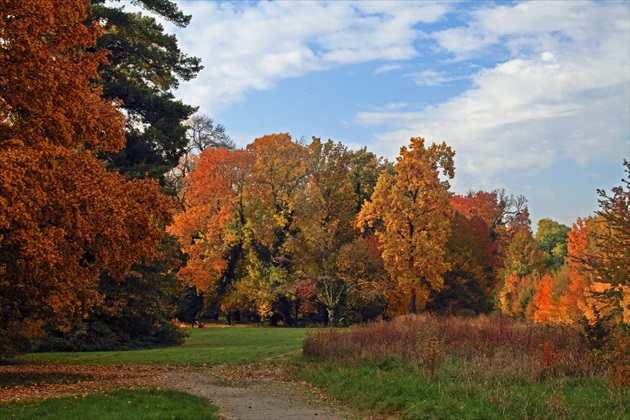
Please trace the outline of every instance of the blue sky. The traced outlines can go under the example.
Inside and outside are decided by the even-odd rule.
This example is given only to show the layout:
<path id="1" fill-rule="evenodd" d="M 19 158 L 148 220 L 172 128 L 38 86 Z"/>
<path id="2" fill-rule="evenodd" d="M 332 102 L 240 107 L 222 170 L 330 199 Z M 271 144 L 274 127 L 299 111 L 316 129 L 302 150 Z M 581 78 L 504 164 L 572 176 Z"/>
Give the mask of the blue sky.
<path id="1" fill-rule="evenodd" d="M 412 135 L 423 137 L 428 141 L 444 141 L 456 150 L 456 177 L 451 187 L 458 194 L 469 190 L 505 188 L 508 193 L 526 195 L 534 224 L 541 218 L 550 218 L 569 225 L 578 217 L 590 216 L 597 207 L 597 188 L 609 190 L 622 182 L 622 159 L 630 159 L 630 1 L 577 1 L 518 2 L 338 1 L 221 2 L 179 1 L 180 9 L 194 17 L 185 30 L 166 25 L 168 32 L 175 33 L 185 54 L 201 57 L 205 67 L 195 80 L 183 84 L 175 95 L 225 126 L 238 145 L 244 146 L 264 134 L 288 132 L 297 138 L 314 136 L 339 141 L 353 148 L 364 147 L 393 161 Z"/>

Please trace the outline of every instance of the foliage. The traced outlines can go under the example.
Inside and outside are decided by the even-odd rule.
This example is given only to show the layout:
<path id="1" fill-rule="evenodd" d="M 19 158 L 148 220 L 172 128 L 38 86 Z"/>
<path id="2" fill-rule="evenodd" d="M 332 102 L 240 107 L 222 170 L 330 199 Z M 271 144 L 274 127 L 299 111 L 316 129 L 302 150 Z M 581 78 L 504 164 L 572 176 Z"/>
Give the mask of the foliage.
<path id="1" fill-rule="evenodd" d="M 353 260 L 350 245 L 360 234 L 352 227 L 358 197 L 353 188 L 353 173 L 365 175 L 378 166 L 372 155 L 366 156 L 367 163 L 354 160 L 355 155 L 342 145 L 315 139 L 308 145 L 293 141 L 288 134 L 274 134 L 257 139 L 244 150 L 230 150 L 223 148 L 208 148 L 201 153 L 195 169 L 185 179 L 185 187 L 181 194 L 185 196 L 184 209 L 169 229 L 177 236 L 189 261 L 180 274 L 185 281 L 190 281 L 201 291 L 220 298 L 223 312 L 249 311 L 262 321 L 268 318 L 272 324 L 281 319 L 287 324 L 294 324 L 302 309 L 324 306 L 333 325 L 338 320 L 340 305 L 348 299 L 358 306 L 367 293 L 368 283 L 351 277 L 346 272 Z M 360 181 L 362 188 L 369 188 L 369 181 Z M 312 293 L 304 294 L 306 283 Z"/>
<path id="2" fill-rule="evenodd" d="M 552 271 L 557 271 L 564 264 L 567 253 L 567 234 L 570 228 L 566 226 L 549 219 L 541 219 L 538 223 L 537 231 L 535 236 L 539 247 L 546 253 L 546 268 Z"/>
<path id="3" fill-rule="evenodd" d="M 450 268 L 444 258 L 444 246 L 450 234 L 450 223 L 453 213 L 450 197 L 448 180 L 441 180 L 439 176 L 440 170 L 447 179 L 452 179 L 454 175 L 453 152 L 445 143 L 432 145 L 425 149 L 423 138 L 412 138 L 409 148 L 403 146 L 394 169 L 396 174 L 382 173 L 370 201 L 365 203 L 358 217 L 358 225 L 374 228 L 382 247 L 382 257 L 389 275 L 403 288 L 407 289 L 411 299 L 409 307 L 410 312 L 416 312 L 416 296 L 419 296 L 420 308 L 424 306 L 430 290 L 441 290 L 443 283 L 442 274 Z"/>
<path id="4" fill-rule="evenodd" d="M 184 122 L 195 112 L 195 108 L 184 104 L 175 98 L 171 91 L 178 87 L 180 80 L 191 80 L 202 68 L 199 58 L 185 56 L 179 48 L 175 36 L 164 33 L 164 28 L 153 17 L 137 13 L 125 12 L 123 7 L 117 7 L 100 0 L 92 0 L 91 7 L 93 12 L 92 19 L 102 25 L 103 33 L 98 39 L 95 48 L 109 51 L 109 62 L 103 62 L 99 68 L 104 98 L 111 100 L 120 100 L 126 115 L 125 134 L 125 149 L 104 153 L 108 166 L 135 177 L 148 177 L 160 179 L 167 171 L 176 166 L 188 143 Z M 191 17 L 183 15 L 174 2 L 167 0 L 155 1 L 139 0 L 135 2 L 149 12 L 172 22 L 183 29 L 189 22 Z"/>
<path id="5" fill-rule="evenodd" d="M 151 256 L 162 235 L 162 227 L 170 218 L 170 207 L 153 181 L 128 181 L 120 175 L 106 172 L 95 152 L 114 152 L 123 146 L 123 116 L 110 100 L 101 99 L 101 89 L 91 83 L 97 76 L 97 66 L 104 60 L 104 52 L 86 52 L 96 41 L 100 29 L 94 24 L 87 26 L 82 22 L 89 16 L 86 2 L 77 0 L 52 8 L 41 2 L 10 2 L 5 5 L 1 29 L 3 44 L 1 51 L 0 95 L 1 101 L 0 152 L 0 300 L 3 315 L 0 321 L 0 354 L 6 355 L 24 348 L 23 344 L 40 333 L 40 327 L 50 318 L 61 328 L 69 329 L 75 320 L 81 320 L 101 298 L 97 291 L 97 277 L 104 270 L 119 280 L 142 255 Z"/>
<path id="6" fill-rule="evenodd" d="M 629 178 L 622 181 L 624 185 L 613 188 L 610 196 L 604 191 L 598 190 L 600 196 L 598 216 L 595 222 L 599 227 L 591 233 L 595 248 L 595 252 L 588 252 L 583 261 L 585 267 L 592 275 L 595 281 L 605 284 L 601 291 L 597 292 L 597 298 L 605 302 L 614 313 L 617 322 L 630 325 L 630 161 L 624 161 L 625 170 Z"/>
<path id="7" fill-rule="evenodd" d="M 431 291 L 427 305 L 427 309 L 431 311 L 457 313 L 463 311 L 472 311 L 476 313 L 487 312 L 492 308 L 492 301 L 495 290 L 494 274 L 498 260 L 497 253 L 497 244 L 492 238 L 492 232 L 487 220 L 491 220 L 495 217 L 481 217 L 483 209 L 477 207 L 473 197 L 454 196 L 452 201 L 457 211 L 452 222 L 451 234 L 446 245 L 446 258 L 451 268 L 444 275 L 444 285 L 441 291 Z"/>
<path id="8" fill-rule="evenodd" d="M 134 265 L 131 272 L 121 280 L 105 275 L 100 276 L 98 292 L 104 297 L 85 318 L 84 322 L 76 322 L 70 331 L 65 332 L 57 327 L 52 320 L 47 326 L 49 332 L 37 349 L 39 351 L 89 351 L 160 347 L 183 344 L 185 332 L 172 322 L 176 311 L 176 298 L 181 289 L 181 282 L 175 275 L 181 264 L 181 257 L 173 237 L 165 236 L 153 260 Z"/>

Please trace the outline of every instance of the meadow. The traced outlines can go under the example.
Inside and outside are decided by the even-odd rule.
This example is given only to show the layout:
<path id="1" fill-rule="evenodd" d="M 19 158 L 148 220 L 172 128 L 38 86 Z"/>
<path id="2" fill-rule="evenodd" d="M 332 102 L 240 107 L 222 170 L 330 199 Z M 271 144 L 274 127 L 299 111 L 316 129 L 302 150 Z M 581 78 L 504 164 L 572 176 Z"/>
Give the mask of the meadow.
<path id="1" fill-rule="evenodd" d="M 589 346 L 589 338 L 580 327 L 574 326 L 532 324 L 498 316 L 471 318 L 443 317 L 421 315 L 401 317 L 387 323 L 383 322 L 353 327 L 346 331 L 322 330 L 306 338 L 302 354 L 308 366 L 300 372 L 299 377 L 321 388 L 340 401 L 351 406 L 358 412 L 370 412 L 385 416 L 396 415 L 411 419 L 447 418 L 476 419 L 530 418 L 541 419 L 625 419 L 630 417 L 630 393 L 627 386 L 615 382 L 617 369 L 627 368 L 627 360 L 611 360 Z"/>
<path id="2" fill-rule="evenodd" d="M 180 347 L 100 353 L 48 353 L 24 355 L 16 365 L 0 366 L 0 388 L 32 387 L 34 383 L 89 383 L 91 369 L 138 369 L 138 374 L 151 375 L 152 369 L 203 369 L 209 366 L 226 366 L 247 370 L 263 368 L 268 365 L 283 366 L 289 378 L 308 382 L 333 397 L 359 418 L 374 417 L 420 419 L 458 418 L 465 419 L 494 418 L 579 419 L 622 419 L 630 417 L 630 394 L 628 389 L 611 381 L 614 367 L 586 345 L 584 333 L 577 327 L 531 324 L 500 317 L 461 318 L 420 315 L 397 318 L 390 322 L 379 322 L 342 329 L 266 328 L 239 327 L 192 329 L 186 343 Z M 55 413 L 69 413 L 63 418 L 86 418 L 85 413 L 99 413 L 98 418 L 197 418 L 202 411 L 208 418 L 216 418 L 216 411 L 206 400 L 170 390 L 120 385 L 109 391 L 99 390 L 69 397 L 0 404 L 1 418 L 56 418 Z M 26 367 L 34 368 L 29 375 L 18 376 L 7 374 L 11 368 Z M 68 368 L 64 373 L 59 372 L 59 366 Z"/>

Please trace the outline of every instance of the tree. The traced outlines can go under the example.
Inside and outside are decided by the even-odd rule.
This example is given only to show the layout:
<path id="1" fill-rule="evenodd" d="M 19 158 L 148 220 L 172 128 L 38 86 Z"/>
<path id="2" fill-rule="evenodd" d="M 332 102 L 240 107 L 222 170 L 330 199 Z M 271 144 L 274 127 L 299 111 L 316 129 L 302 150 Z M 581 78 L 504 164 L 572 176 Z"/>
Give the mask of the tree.
<path id="1" fill-rule="evenodd" d="M 492 308 L 491 304 L 494 291 L 494 285 L 493 270 L 496 258 L 496 244 L 491 237 L 491 231 L 485 220 L 479 216 L 475 215 L 469 218 L 457 211 L 452 222 L 451 234 L 446 245 L 446 260 L 451 267 L 444 275 L 444 285 L 441 291 L 431 291 L 427 309 L 440 312 L 464 311 L 487 312 Z"/>
<path id="2" fill-rule="evenodd" d="M 546 254 L 546 266 L 548 270 L 557 271 L 563 265 L 567 254 L 567 234 L 570 229 L 566 226 L 549 219 L 541 219 L 538 223 L 538 228 L 536 234 L 536 240 L 539 246 Z"/>
<path id="3" fill-rule="evenodd" d="M 442 275 L 450 268 L 444 258 L 444 247 L 450 234 L 450 224 L 453 214 L 448 180 L 454 177 L 453 151 L 445 143 L 433 144 L 425 149 L 424 139 L 417 137 L 411 139 L 409 148 L 403 146 L 394 168 L 396 174 L 382 173 L 375 188 L 371 201 L 365 203 L 358 217 L 359 226 L 376 228 L 376 234 L 383 248 L 383 259 L 387 270 L 391 277 L 409 292 L 410 299 L 409 312 L 416 313 L 416 298 L 420 297 L 420 306 L 424 306 L 430 290 L 441 290 L 443 283 Z M 448 179 L 440 180 L 440 171 Z"/>
<path id="4" fill-rule="evenodd" d="M 196 169 L 189 174 L 184 193 L 187 194 L 183 213 L 177 216 L 170 230 L 176 235 L 189 259 L 187 267 L 181 272 L 183 277 L 188 276 L 202 292 L 221 284 L 221 293 L 233 295 L 226 302 L 225 308 L 234 308 L 242 304 L 262 316 L 274 315 L 274 323 L 279 316 L 291 323 L 291 307 L 297 285 L 292 244 L 298 232 L 297 214 L 304 209 L 305 191 L 312 168 L 309 151 L 301 144 L 294 142 L 288 134 L 274 134 L 257 139 L 244 150 L 231 151 L 223 148 L 208 148 L 202 152 Z"/>
<path id="5" fill-rule="evenodd" d="M 106 57 L 102 51 L 87 52 L 94 46 L 100 30 L 96 23 L 84 25 L 89 13 L 86 0 L 74 0 L 51 6 L 48 1 L 9 1 L 4 3 L 0 31 L 0 222 L 0 302 L 2 309 L 0 320 L 0 355 L 8 355 L 26 349 L 47 321 L 53 320 L 59 328 L 69 330 L 75 321 L 84 318 L 101 299 L 97 290 L 99 273 L 106 272 L 113 278 L 121 280 L 142 256 L 151 257 L 162 236 L 162 227 L 170 219 L 170 207 L 155 183 L 150 181 L 128 181 L 120 175 L 106 172 L 95 152 L 115 152 L 124 145 L 123 117 L 111 100 L 101 99 L 101 89 L 91 82 L 97 78 L 97 67 Z"/>
<path id="6" fill-rule="evenodd" d="M 195 112 L 195 108 L 176 100 L 172 91 L 178 87 L 180 80 L 191 80 L 202 68 L 199 58 L 189 57 L 182 53 L 178 46 L 176 36 L 164 33 L 164 27 L 152 17 L 124 11 L 122 7 L 106 6 L 104 0 L 91 0 L 92 20 L 102 25 L 103 31 L 94 48 L 98 50 L 104 49 L 110 52 L 108 62 L 103 61 L 99 69 L 104 97 L 110 100 L 120 100 L 126 116 L 125 134 L 126 148 L 115 152 L 103 151 L 109 167 L 134 177 L 149 177 L 161 179 L 166 172 L 177 165 L 187 146 L 185 121 Z M 162 17 L 182 28 L 188 25 L 191 17 L 183 15 L 171 0 L 136 0 L 135 4 L 139 5 L 149 12 Z"/>
<path id="7" fill-rule="evenodd" d="M 535 284 L 531 304 L 534 308 L 533 315 L 533 321 L 541 323 L 551 323 L 557 321 L 557 306 L 553 294 L 553 279 L 550 274 L 546 274 Z"/>
<path id="8" fill-rule="evenodd" d="M 386 171 L 393 175 L 393 165 L 385 159 L 379 158 L 373 152 L 368 152 L 366 146 L 364 148 L 351 152 L 351 157 L 349 173 L 349 177 L 357 199 L 357 203 L 355 213 L 359 213 L 365 201 L 370 200 L 381 173 Z"/>
<path id="9" fill-rule="evenodd" d="M 191 153 L 195 151 L 201 152 L 209 147 L 220 147 L 232 150 L 236 149 L 236 144 L 227 134 L 223 125 L 219 124 L 215 124 L 213 119 L 205 115 L 194 115 L 186 122 L 187 130 L 187 136 L 188 142 L 187 153 Z"/>
<path id="10" fill-rule="evenodd" d="M 528 227 L 518 227 L 505 251 L 501 276 L 503 284 L 499 294 L 499 304 L 502 311 L 509 314 L 522 317 L 526 316 L 525 312 L 533 295 L 534 283 L 544 274 L 545 260 L 545 254 L 538 246 Z"/>
<path id="11" fill-rule="evenodd" d="M 598 299 L 609 308 L 617 322 L 621 323 L 630 324 L 630 177 L 630 161 L 624 161 L 625 171 L 629 179 L 622 179 L 622 185 L 612 189 L 612 194 L 608 195 L 604 190 L 598 190 L 600 208 L 594 221 L 595 225 L 591 232 L 591 238 L 594 244 L 595 250 L 587 253 L 583 260 L 585 267 L 593 277 L 594 281 L 602 284 L 601 290 L 596 293 Z"/>
<path id="12" fill-rule="evenodd" d="M 314 168 L 309 184 L 305 206 L 298 223 L 300 227 L 298 247 L 295 252 L 303 276 L 313 280 L 318 299 L 326 308 L 328 315 L 328 322 L 336 327 L 340 306 L 349 290 L 349 285 L 340 277 L 339 266 L 339 254 L 343 245 L 351 243 L 357 235 L 351 223 L 355 216 L 355 204 L 357 200 L 349 176 L 351 154 L 342 144 L 329 141 L 322 143 L 320 139 L 314 138 L 309 148 L 313 156 Z"/>
<path id="13" fill-rule="evenodd" d="M 235 150 L 236 146 L 232 139 L 226 134 L 224 126 L 220 124 L 215 125 L 213 119 L 204 115 L 194 115 L 186 122 L 187 132 L 187 142 L 185 153 L 180 157 L 178 165 L 167 172 L 164 176 L 164 182 L 165 190 L 170 194 L 178 198 L 178 200 L 181 208 L 186 197 L 182 192 L 184 185 L 184 179 L 196 166 L 198 158 L 197 154 L 209 147 L 221 147 L 231 150 Z"/>
<path id="14" fill-rule="evenodd" d="M 179 275 L 188 282 L 192 282 L 201 292 L 211 289 L 230 267 L 230 262 L 237 257 L 234 252 L 245 246 L 244 228 L 246 221 L 246 194 L 250 187 L 251 166 L 253 162 L 252 156 L 242 149 L 232 151 L 222 148 L 208 148 L 201 153 L 197 167 L 186 179 L 187 196 L 184 211 L 174 217 L 174 222 L 167 230 L 178 237 L 184 253 L 188 255 L 188 263 Z"/>
<path id="15" fill-rule="evenodd" d="M 573 225 L 571 230 L 567 234 L 567 249 L 566 266 L 569 271 L 569 280 L 565 289 L 559 299 L 559 315 L 562 321 L 568 323 L 575 323 L 589 313 L 588 306 L 586 302 L 586 292 L 590 283 L 590 276 L 585 272 L 582 261 L 587 249 L 588 226 L 591 219 L 583 219 L 579 218 Z"/>

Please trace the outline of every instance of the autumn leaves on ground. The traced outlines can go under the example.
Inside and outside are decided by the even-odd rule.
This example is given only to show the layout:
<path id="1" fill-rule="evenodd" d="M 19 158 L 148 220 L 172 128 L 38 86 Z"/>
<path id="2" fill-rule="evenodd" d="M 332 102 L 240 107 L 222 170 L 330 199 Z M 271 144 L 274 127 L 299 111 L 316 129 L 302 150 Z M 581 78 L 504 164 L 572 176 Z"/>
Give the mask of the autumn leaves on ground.
<path id="1" fill-rule="evenodd" d="M 446 143 L 430 144 L 415 136 L 393 164 L 364 149 L 350 150 L 340 143 L 318 139 L 296 141 L 287 133 L 266 135 L 237 150 L 222 126 L 175 99 L 171 91 L 201 70 L 200 61 L 181 52 L 176 41 L 149 15 L 160 16 L 183 28 L 190 20 L 171 1 L 138 1 L 149 16 L 131 13 L 100 1 L 3 0 L 0 41 L 0 358 L 10 363 L 2 367 L 3 395 L 63 395 L 71 390 L 101 394 L 107 389 L 153 386 L 152 390 L 116 394 L 121 401 L 160 399 L 161 410 L 182 395 L 156 391 L 155 368 L 140 367 L 148 363 L 208 365 L 251 362 L 298 351 L 305 330 L 262 328 L 203 329 L 206 339 L 228 334 L 229 351 L 205 342 L 194 352 L 199 329 L 188 340 L 180 323 L 216 322 L 271 326 L 352 326 L 348 332 L 329 330 L 309 336 L 304 343 L 304 357 L 284 359 L 288 377 L 315 383 L 356 410 L 411 417 L 580 417 L 589 414 L 580 401 L 595 401 L 608 418 L 626 416 L 630 370 L 630 183 L 625 180 L 610 192 L 599 191 L 599 211 L 568 226 L 544 218 L 532 229 L 525 198 L 497 190 L 454 195 L 448 182 L 455 177 L 454 152 Z M 265 339 L 248 354 L 246 334 Z M 126 368 L 97 367 L 117 358 Z M 65 368 L 73 360 L 91 368 Z M 405 313 L 425 313 L 401 319 Z"/>

